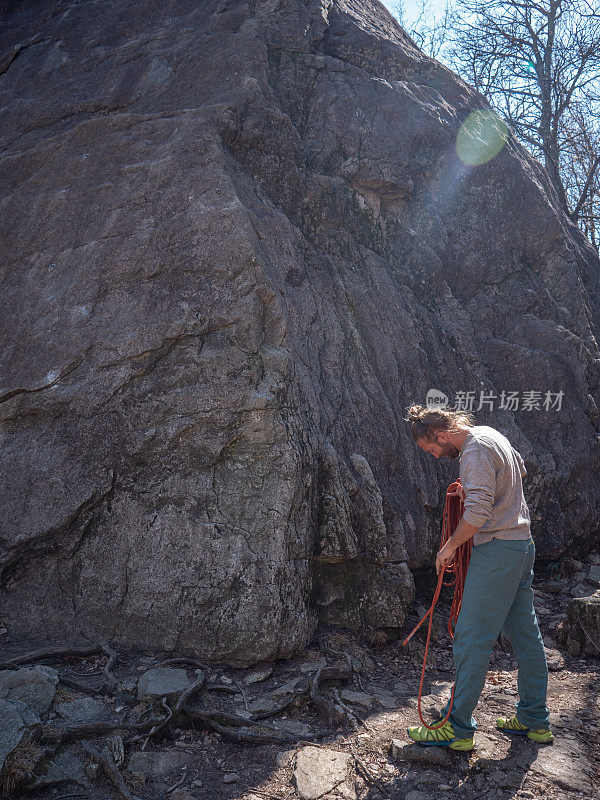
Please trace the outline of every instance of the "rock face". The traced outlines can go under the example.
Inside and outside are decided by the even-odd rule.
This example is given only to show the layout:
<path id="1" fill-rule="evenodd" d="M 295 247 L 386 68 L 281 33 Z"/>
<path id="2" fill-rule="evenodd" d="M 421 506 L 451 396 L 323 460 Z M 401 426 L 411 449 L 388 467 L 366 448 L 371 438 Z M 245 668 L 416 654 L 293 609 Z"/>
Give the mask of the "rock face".
<path id="1" fill-rule="evenodd" d="M 2 241 L 4 333 L 0 346 L 3 482 L 0 618 L 13 631 L 64 639 L 64 631 L 146 648 L 181 649 L 238 666 L 292 654 L 309 640 L 319 618 L 345 626 L 398 627 L 413 593 L 411 568 L 428 565 L 436 548 L 445 488 L 456 476 L 456 464 L 439 463 L 416 448 L 402 419 L 405 408 L 433 387 L 451 393 L 463 390 L 565 392 L 561 411 L 481 411 L 477 422 L 498 426 L 524 456 L 528 470 L 526 490 L 540 552 L 584 549 L 600 528 L 598 393 L 599 261 L 577 230 L 558 212 L 543 170 L 512 139 L 486 164 L 468 167 L 456 153 L 460 125 L 485 102 L 447 69 L 422 55 L 378 0 L 226 0 L 114 3 L 24 0 L 3 10 L 0 40 Z"/>

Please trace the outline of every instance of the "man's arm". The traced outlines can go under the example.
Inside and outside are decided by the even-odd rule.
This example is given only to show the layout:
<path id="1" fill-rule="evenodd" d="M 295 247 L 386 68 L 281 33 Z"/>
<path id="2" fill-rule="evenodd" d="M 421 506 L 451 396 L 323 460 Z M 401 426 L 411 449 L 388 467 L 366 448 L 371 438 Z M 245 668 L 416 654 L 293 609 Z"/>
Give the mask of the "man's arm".
<path id="1" fill-rule="evenodd" d="M 480 447 L 472 452 L 465 453 L 461 465 L 461 478 L 464 497 L 464 505 L 463 514 L 455 531 L 446 544 L 441 548 L 436 557 L 436 569 L 438 576 L 443 566 L 453 558 L 457 547 L 473 536 L 490 518 L 495 498 L 496 480 L 495 467 L 492 454 Z"/>
<path id="2" fill-rule="evenodd" d="M 520 471 L 521 477 L 522 478 L 526 476 L 527 475 L 527 471 L 525 466 L 524 461 L 520 453 L 513 448 L 514 451 L 516 456 Z"/>
<path id="3" fill-rule="evenodd" d="M 469 523 L 462 516 L 453 534 L 450 538 L 437 554 L 436 559 L 436 571 L 438 575 L 443 567 L 453 559 L 456 549 L 462 544 L 473 536 L 478 531 L 480 526 L 474 526 Z"/>

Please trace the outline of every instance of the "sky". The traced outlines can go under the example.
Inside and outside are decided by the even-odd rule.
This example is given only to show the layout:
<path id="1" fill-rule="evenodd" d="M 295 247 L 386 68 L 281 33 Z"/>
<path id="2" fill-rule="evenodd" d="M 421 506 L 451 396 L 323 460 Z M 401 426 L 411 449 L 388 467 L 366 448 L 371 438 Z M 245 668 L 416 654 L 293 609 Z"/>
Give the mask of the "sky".
<path id="1" fill-rule="evenodd" d="M 404 0 L 404 6 L 407 22 L 409 23 L 414 21 L 418 15 L 421 3 L 417 0 Z M 443 9 L 446 3 L 446 0 L 429 0 L 429 6 L 432 14 L 435 16 Z M 380 0 L 389 10 L 393 12 L 396 5 L 398 4 L 398 0 Z"/>

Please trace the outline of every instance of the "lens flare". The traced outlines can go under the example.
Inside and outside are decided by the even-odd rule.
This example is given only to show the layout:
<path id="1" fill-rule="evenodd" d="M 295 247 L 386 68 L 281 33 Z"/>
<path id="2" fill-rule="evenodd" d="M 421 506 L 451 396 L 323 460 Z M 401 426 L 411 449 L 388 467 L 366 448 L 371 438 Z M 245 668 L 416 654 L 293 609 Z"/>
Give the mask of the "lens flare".
<path id="1" fill-rule="evenodd" d="M 456 151 L 463 163 L 472 166 L 477 166 L 488 162 L 500 152 L 509 137 L 509 129 L 505 122 L 492 109 L 481 109 L 473 112 L 468 116 L 459 129 L 456 142 Z"/>

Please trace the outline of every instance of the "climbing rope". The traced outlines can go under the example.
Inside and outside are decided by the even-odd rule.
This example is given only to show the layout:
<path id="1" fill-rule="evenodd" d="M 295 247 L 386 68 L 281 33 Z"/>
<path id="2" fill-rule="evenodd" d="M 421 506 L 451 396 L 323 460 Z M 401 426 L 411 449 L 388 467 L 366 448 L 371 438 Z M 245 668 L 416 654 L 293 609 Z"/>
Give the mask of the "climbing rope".
<path id="1" fill-rule="evenodd" d="M 419 717 L 424 726 L 431 730 L 436 730 L 446 723 L 450 715 L 454 697 L 455 685 L 453 683 L 448 711 L 444 719 L 435 725 L 428 725 L 423 718 L 421 708 L 422 691 L 431 633 L 433 614 L 442 586 L 454 586 L 454 594 L 451 606 L 448 627 L 450 637 L 454 639 L 454 629 L 460 610 L 473 540 L 470 538 L 458 547 L 451 562 L 443 567 L 440 571 L 436 588 L 430 608 L 403 642 L 405 646 L 425 620 L 429 617 L 429 623 L 418 696 L 418 707 Z M 464 505 L 459 493 L 462 489 L 461 481 L 458 479 L 447 488 L 445 507 L 443 513 L 440 549 L 448 541 L 456 529 L 463 513 Z M 445 572 L 452 576 L 450 581 L 444 581 Z"/>

